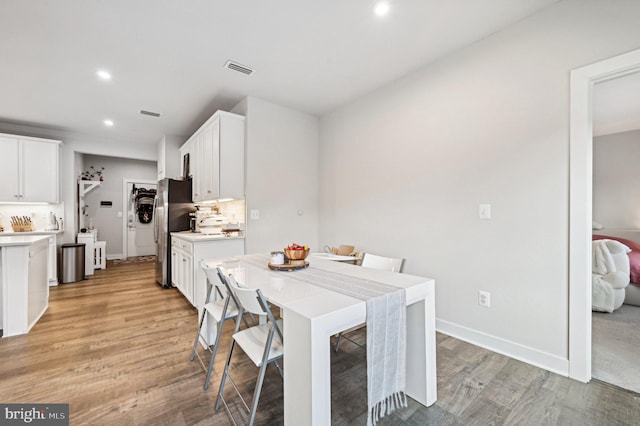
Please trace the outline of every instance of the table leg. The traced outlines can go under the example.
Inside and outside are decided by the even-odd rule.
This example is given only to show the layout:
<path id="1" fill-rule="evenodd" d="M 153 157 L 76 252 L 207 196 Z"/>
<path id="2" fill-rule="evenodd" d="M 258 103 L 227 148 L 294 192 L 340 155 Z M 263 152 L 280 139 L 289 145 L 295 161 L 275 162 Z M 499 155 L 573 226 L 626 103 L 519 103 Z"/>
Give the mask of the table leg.
<path id="1" fill-rule="evenodd" d="M 306 425 L 331 425 L 331 398 L 329 330 L 318 320 L 312 321 L 291 310 L 284 309 L 284 324 L 284 421 L 285 425 L 301 426 Z"/>
<path id="2" fill-rule="evenodd" d="M 406 394 L 415 400 L 426 406 L 432 405 L 437 400 L 436 348 L 435 329 L 435 301 L 433 287 L 428 292 L 426 298 L 407 307 L 407 381 Z"/>

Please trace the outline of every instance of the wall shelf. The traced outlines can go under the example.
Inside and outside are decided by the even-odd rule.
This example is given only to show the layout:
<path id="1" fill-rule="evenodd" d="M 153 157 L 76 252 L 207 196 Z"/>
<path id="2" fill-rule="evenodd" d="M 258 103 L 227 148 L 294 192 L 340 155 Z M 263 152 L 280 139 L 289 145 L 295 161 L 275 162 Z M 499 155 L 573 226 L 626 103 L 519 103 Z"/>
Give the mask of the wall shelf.
<path id="1" fill-rule="evenodd" d="M 81 199 L 83 197 L 89 192 L 95 188 L 101 186 L 102 181 L 94 181 L 80 180 L 79 183 L 80 195 Z"/>

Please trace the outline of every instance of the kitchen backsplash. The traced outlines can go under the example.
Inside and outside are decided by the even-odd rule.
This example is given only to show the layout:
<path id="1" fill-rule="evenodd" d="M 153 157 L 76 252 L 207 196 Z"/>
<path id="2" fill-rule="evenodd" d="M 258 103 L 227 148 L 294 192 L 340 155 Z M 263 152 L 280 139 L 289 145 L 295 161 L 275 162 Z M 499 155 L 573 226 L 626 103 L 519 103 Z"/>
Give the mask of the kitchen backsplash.
<path id="1" fill-rule="evenodd" d="M 237 223 L 242 224 L 241 229 L 244 229 L 245 217 L 245 200 L 233 200 L 231 201 L 221 202 L 218 204 L 220 212 L 220 214 L 224 215 L 230 223 Z"/>
<path id="2" fill-rule="evenodd" d="M 0 222 L 6 232 L 12 232 L 11 221 L 11 216 L 25 216 L 30 217 L 35 231 L 42 231 L 47 229 L 49 222 L 49 213 L 53 212 L 58 219 L 63 218 L 63 226 L 64 224 L 64 203 L 59 204 L 39 205 L 9 204 L 4 204 L 0 205 Z"/>

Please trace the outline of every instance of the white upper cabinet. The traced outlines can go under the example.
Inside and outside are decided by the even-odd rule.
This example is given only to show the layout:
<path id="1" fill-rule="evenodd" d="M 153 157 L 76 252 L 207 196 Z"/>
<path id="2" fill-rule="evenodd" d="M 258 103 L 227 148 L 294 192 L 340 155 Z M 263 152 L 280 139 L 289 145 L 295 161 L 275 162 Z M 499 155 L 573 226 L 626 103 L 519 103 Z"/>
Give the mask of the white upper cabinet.
<path id="1" fill-rule="evenodd" d="M 0 157 L 0 178 L 4 184 L 0 186 L 0 202 L 36 202 L 59 203 L 59 153 L 60 141 L 32 138 L 1 134 L 0 139 L 0 148 L 4 154 Z"/>
<path id="2" fill-rule="evenodd" d="M 3 154 L 0 157 L 0 181 L 3 183 L 0 186 L 0 202 L 16 202 L 20 201 L 19 196 L 20 192 L 19 187 L 18 171 L 19 167 L 19 151 L 18 147 L 19 143 L 17 139 L 4 136 L 0 136 L 0 148 Z"/>
<path id="3" fill-rule="evenodd" d="M 181 154 L 188 149 L 190 153 L 190 168 L 192 174 L 193 202 L 199 202 L 225 198 L 240 199 L 244 198 L 244 152 L 245 118 L 239 115 L 218 111 L 208 120 L 199 129 L 181 148 Z"/>

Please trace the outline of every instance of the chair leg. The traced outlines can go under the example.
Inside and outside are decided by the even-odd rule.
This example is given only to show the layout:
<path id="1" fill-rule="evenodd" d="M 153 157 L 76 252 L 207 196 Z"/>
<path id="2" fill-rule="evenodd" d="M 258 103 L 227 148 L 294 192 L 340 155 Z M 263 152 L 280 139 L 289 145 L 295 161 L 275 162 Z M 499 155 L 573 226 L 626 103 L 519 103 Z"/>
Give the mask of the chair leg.
<path id="1" fill-rule="evenodd" d="M 230 362 L 235 344 L 235 340 L 232 339 L 223 375 L 221 381 L 218 393 L 216 400 L 215 409 L 216 413 L 219 409 L 221 400 L 224 389 L 225 383 L 229 372 Z"/>
<path id="2" fill-rule="evenodd" d="M 267 361 L 269 357 L 271 345 L 275 332 L 272 328 L 269 333 L 267 338 L 263 355 L 262 362 L 259 373 L 258 378 L 254 392 L 250 414 L 249 426 L 253 426 L 253 422 L 254 423 L 261 391 L 263 385 L 264 377 L 267 365 Z"/>
<path id="3" fill-rule="evenodd" d="M 190 359 L 190 362 L 194 360 L 196 354 L 197 346 L 204 321 L 207 311 L 203 309 L 203 312 L 201 316 L 198 329 L 196 335 Z"/>
<path id="4" fill-rule="evenodd" d="M 341 342 L 342 336 L 343 333 L 341 331 L 338 335 L 337 340 L 335 346 L 335 352 L 337 353 L 339 351 L 339 347 Z"/>
<path id="5" fill-rule="evenodd" d="M 280 375 L 282 379 L 284 378 L 284 374 L 282 369 L 279 365 L 277 361 L 273 361 L 276 368 Z"/>
<path id="6" fill-rule="evenodd" d="M 204 390 L 208 390 L 209 384 L 210 379 L 216 356 L 218 349 L 220 339 L 222 334 L 222 330 L 227 319 L 223 319 L 222 321 L 217 324 L 218 328 L 215 342 L 213 347 L 209 365 L 204 385 Z"/>
<path id="7" fill-rule="evenodd" d="M 263 362 L 259 372 L 258 380 L 257 381 L 253 396 L 250 417 L 249 426 L 253 426 L 254 423 L 262 387 L 267 366 L 266 362 Z"/>

